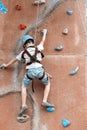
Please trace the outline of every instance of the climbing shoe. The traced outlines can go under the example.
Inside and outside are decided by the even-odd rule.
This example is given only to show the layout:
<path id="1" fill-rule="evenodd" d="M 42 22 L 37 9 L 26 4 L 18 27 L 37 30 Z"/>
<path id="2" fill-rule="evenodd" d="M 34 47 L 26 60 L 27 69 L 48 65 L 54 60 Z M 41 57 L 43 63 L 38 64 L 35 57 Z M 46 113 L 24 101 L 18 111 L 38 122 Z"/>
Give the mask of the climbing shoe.
<path id="1" fill-rule="evenodd" d="M 21 108 L 19 113 L 18 116 L 22 116 L 22 115 L 28 108 L 27 104 L 26 106 L 25 106 Z"/>
<path id="2" fill-rule="evenodd" d="M 54 105 L 50 103 L 46 102 L 42 102 L 42 104 L 40 104 L 44 107 L 51 107 L 49 106 L 54 107 Z"/>

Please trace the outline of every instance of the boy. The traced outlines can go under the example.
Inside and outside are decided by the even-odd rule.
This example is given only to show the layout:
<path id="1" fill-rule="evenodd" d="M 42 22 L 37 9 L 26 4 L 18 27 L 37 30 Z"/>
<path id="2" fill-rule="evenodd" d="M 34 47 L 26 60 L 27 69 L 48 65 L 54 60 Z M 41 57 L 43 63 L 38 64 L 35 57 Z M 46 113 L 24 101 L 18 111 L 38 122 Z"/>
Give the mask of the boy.
<path id="1" fill-rule="evenodd" d="M 41 80 L 41 81 L 45 86 L 43 100 L 41 105 L 45 107 L 48 106 L 54 106 L 48 102 L 47 101 L 50 89 L 50 81 L 49 77 L 45 71 L 41 63 L 39 62 L 42 61 L 43 55 L 41 52 L 44 48 L 44 45 L 47 33 L 47 29 L 43 29 L 42 33 L 43 33 L 42 39 L 39 45 L 35 46 L 35 43 L 34 38 L 28 35 L 23 36 L 22 38 L 22 42 L 24 50 L 18 55 L 6 64 L 1 65 L 6 68 L 12 64 L 18 61 L 24 60 L 26 64 L 26 69 L 27 71 L 22 82 L 22 107 L 20 111 L 19 116 L 21 116 L 25 111 L 26 109 L 27 111 L 28 107 L 26 104 L 27 92 L 27 88 L 31 83 L 34 78 L 36 78 L 40 80 Z"/>

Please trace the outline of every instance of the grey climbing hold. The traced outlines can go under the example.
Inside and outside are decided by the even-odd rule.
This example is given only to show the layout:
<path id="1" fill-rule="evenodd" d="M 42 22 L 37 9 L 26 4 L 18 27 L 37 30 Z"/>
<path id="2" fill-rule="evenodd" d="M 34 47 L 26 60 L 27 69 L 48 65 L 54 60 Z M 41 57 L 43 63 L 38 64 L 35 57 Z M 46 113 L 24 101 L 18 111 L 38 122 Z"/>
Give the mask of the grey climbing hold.
<path id="1" fill-rule="evenodd" d="M 72 15 L 73 14 L 73 10 L 68 10 L 65 12 L 69 15 Z"/>
<path id="2" fill-rule="evenodd" d="M 69 120 L 65 119 L 62 120 L 62 125 L 65 127 L 69 126 L 71 123 Z"/>
<path id="3" fill-rule="evenodd" d="M 0 69 L 6 69 L 6 67 L 2 65 L 1 67 L 0 65 Z"/>
<path id="4" fill-rule="evenodd" d="M 27 121 L 28 121 L 29 117 L 27 114 L 22 114 L 22 115 L 17 117 L 17 121 L 21 123 L 23 123 Z"/>
<path id="5" fill-rule="evenodd" d="M 65 35 L 67 35 L 69 31 L 68 32 L 68 28 L 64 28 L 63 32 L 61 32 Z"/>
<path id="6" fill-rule="evenodd" d="M 78 65 L 74 70 L 69 73 L 70 75 L 74 75 L 78 72 L 79 68 Z"/>
<path id="7" fill-rule="evenodd" d="M 60 51 L 64 48 L 62 47 L 64 46 L 60 45 L 54 49 L 57 51 Z"/>

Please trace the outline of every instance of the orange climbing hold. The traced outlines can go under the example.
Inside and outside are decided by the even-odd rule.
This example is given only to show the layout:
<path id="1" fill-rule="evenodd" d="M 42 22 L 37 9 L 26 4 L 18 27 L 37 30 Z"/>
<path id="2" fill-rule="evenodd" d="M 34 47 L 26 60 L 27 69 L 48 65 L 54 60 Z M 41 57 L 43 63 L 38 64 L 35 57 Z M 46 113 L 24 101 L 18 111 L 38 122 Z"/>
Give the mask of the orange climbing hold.
<path id="1" fill-rule="evenodd" d="M 17 10 L 21 10 L 22 9 L 21 5 L 16 5 L 15 8 Z"/>
<path id="2" fill-rule="evenodd" d="M 20 30 L 25 30 L 27 26 L 23 24 L 20 24 L 19 26 Z"/>

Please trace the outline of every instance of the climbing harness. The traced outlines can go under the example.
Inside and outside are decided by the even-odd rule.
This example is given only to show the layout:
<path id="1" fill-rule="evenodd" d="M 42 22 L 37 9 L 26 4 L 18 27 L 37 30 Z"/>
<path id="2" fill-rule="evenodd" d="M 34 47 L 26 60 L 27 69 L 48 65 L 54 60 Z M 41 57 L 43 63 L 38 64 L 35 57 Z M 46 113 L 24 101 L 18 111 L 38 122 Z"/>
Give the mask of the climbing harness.
<path id="1" fill-rule="evenodd" d="M 25 49 L 22 54 L 22 59 L 26 59 L 24 58 L 24 54 L 27 54 L 29 56 L 30 60 L 30 62 L 25 65 L 29 65 L 35 62 L 41 63 L 39 62 L 41 61 L 37 60 L 37 54 L 40 53 L 42 58 L 44 57 L 44 54 L 42 52 L 38 51 L 37 47 L 31 46 L 31 47 L 35 48 L 35 53 L 32 57 L 30 53 L 28 53 L 30 52 Z"/>
<path id="2" fill-rule="evenodd" d="M 79 0 L 76 0 L 77 5 L 79 13 L 83 27 L 86 37 L 87 37 L 87 0 L 85 0 L 85 8 L 86 12 L 85 21 L 86 21 L 85 24 L 82 16 L 81 8 L 80 10 Z"/>
<path id="3" fill-rule="evenodd" d="M 44 54 L 42 52 L 38 51 L 38 48 L 34 46 L 30 46 L 34 48 L 35 48 L 35 53 L 32 57 L 30 53 L 28 53 L 30 52 L 25 49 L 22 54 L 22 59 L 25 60 L 24 55 L 25 54 L 27 54 L 29 56 L 30 60 L 30 62 L 25 65 L 30 65 L 35 62 L 40 63 L 39 59 L 38 61 L 37 58 L 37 54 L 40 53 L 42 58 L 44 57 Z M 27 78 L 31 80 L 32 80 L 32 90 L 34 93 L 34 80 L 30 77 L 29 76 L 26 72 L 26 74 Z M 44 72 L 43 75 L 43 76 L 39 78 L 40 80 L 44 78 L 45 74 Z"/>

